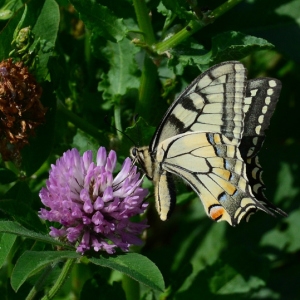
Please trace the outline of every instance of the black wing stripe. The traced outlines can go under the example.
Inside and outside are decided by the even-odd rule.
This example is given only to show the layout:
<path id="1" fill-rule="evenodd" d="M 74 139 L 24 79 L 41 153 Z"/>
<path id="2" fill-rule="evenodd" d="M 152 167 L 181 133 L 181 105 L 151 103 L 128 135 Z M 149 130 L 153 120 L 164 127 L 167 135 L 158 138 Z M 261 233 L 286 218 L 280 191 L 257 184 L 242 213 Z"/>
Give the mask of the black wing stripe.
<path id="1" fill-rule="evenodd" d="M 208 70 L 195 79 L 191 84 L 178 98 L 170 107 L 166 113 L 153 138 L 150 145 L 150 152 L 154 152 L 159 143 L 173 136 L 187 132 L 201 131 L 214 132 L 220 132 L 237 144 L 239 144 L 243 128 L 243 100 L 246 86 L 245 69 L 241 63 L 237 62 L 224 62 Z M 177 128 L 176 124 L 181 124 Z M 209 105 L 215 104 L 214 107 Z"/>

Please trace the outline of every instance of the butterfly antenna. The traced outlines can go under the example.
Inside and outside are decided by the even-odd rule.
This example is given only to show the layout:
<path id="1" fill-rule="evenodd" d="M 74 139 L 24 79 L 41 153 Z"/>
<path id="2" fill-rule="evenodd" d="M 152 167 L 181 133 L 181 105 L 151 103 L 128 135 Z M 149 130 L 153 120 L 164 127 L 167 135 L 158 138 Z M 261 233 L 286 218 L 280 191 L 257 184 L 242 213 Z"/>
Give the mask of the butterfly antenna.
<path id="1" fill-rule="evenodd" d="M 129 137 L 126 133 L 120 130 L 114 126 L 109 123 L 107 119 L 108 119 L 108 118 L 107 114 L 104 118 L 104 122 L 109 125 L 109 126 L 113 128 L 117 131 L 123 135 L 129 139 L 127 140 L 130 140 L 135 147 L 136 145 L 136 144 L 133 140 L 133 139 Z"/>
<path id="2" fill-rule="evenodd" d="M 138 120 L 139 114 L 135 114 L 133 117 L 134 124 L 136 124 L 136 127 L 138 139 L 139 142 L 141 139 L 141 134 L 140 127 L 139 127 L 137 122 Z"/>

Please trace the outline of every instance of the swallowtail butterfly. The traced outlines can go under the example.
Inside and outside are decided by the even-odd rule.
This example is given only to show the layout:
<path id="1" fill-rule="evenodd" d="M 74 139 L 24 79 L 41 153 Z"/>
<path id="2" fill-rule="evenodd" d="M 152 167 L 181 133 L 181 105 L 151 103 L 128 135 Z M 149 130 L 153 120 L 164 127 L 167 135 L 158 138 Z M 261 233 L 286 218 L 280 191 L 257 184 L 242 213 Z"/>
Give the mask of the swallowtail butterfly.
<path id="1" fill-rule="evenodd" d="M 261 178 L 262 170 L 259 164 L 257 155 L 265 138 L 265 133 L 278 100 L 281 88 L 281 82 L 272 78 L 261 78 L 247 81 L 245 67 L 240 62 L 228 61 L 214 66 L 196 78 L 168 109 L 156 131 L 149 146 L 131 149 L 131 156 L 139 163 L 149 179 L 153 180 L 155 187 L 156 208 L 162 220 L 166 220 L 169 216 L 176 201 L 173 175 L 179 176 L 193 188 L 200 198 L 209 217 L 216 221 L 225 220 L 234 227 L 244 218 L 248 219 L 250 215 L 260 209 L 271 215 L 275 212 L 286 217 L 284 212 L 268 201 L 263 194 L 264 185 Z"/>

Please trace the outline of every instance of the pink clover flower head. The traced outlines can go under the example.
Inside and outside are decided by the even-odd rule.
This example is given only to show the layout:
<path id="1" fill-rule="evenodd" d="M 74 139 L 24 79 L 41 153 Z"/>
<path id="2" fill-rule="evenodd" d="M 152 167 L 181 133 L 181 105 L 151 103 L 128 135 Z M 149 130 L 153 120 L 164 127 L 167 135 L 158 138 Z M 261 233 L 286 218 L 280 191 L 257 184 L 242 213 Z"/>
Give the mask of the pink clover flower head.
<path id="1" fill-rule="evenodd" d="M 147 226 L 145 221 L 137 223 L 132 222 L 130 218 L 145 211 L 149 203 L 143 201 L 149 190 L 141 188 L 142 181 L 136 167 L 132 163 L 130 158 L 126 158 L 120 171 L 116 176 L 112 175 L 118 159 L 114 150 L 110 151 L 108 156 L 105 147 L 99 147 L 95 164 L 93 160 L 92 151 L 86 151 L 81 157 L 77 149 L 69 150 L 51 166 L 49 177 L 46 183 L 46 187 L 42 188 L 39 195 L 42 202 L 48 209 L 41 208 L 39 212 L 40 218 L 54 222 L 58 222 L 63 226 L 59 229 L 51 227 L 50 236 L 65 240 L 77 246 L 77 252 L 84 254 L 87 250 L 104 251 L 110 254 L 115 253 L 117 247 L 126 252 L 132 244 L 139 245 L 143 242 L 138 237 Z"/>

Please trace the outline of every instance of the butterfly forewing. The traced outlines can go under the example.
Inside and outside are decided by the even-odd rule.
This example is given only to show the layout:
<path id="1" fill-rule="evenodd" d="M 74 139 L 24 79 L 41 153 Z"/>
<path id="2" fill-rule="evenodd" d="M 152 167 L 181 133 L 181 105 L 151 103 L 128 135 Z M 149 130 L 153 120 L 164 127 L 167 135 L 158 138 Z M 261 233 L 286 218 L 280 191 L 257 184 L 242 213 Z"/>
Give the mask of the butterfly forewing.
<path id="1" fill-rule="evenodd" d="M 226 62 L 213 67 L 196 78 L 191 84 L 178 98 L 172 105 L 166 113 L 154 136 L 150 145 L 150 152 L 154 152 L 158 144 L 166 139 L 181 133 L 201 131 L 212 132 L 219 132 L 225 135 L 229 140 L 233 140 L 237 145 L 240 141 L 243 128 L 243 102 L 246 85 L 245 68 L 240 62 Z"/>

